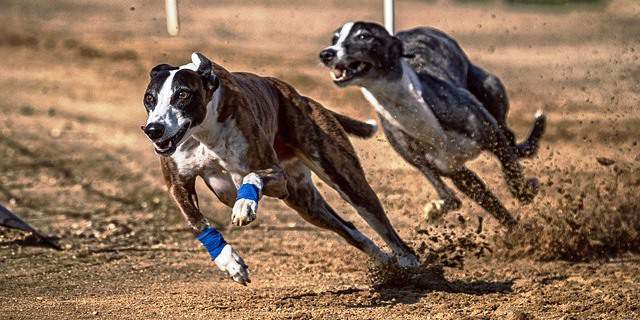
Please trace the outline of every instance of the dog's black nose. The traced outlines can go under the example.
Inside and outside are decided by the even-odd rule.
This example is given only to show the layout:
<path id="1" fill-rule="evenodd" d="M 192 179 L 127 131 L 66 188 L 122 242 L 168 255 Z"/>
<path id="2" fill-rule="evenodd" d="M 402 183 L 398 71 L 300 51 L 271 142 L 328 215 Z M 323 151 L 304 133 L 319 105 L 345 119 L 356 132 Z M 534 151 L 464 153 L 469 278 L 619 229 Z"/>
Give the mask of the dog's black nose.
<path id="1" fill-rule="evenodd" d="M 328 63 L 332 61 L 336 56 L 337 53 L 336 50 L 332 49 L 333 48 L 329 48 L 321 51 L 319 55 L 320 58 L 323 63 Z"/>
<path id="2" fill-rule="evenodd" d="M 159 123 L 149 123 L 144 129 L 145 134 L 151 139 L 154 140 L 162 137 L 164 133 L 164 129 L 165 129 L 163 125 Z"/>

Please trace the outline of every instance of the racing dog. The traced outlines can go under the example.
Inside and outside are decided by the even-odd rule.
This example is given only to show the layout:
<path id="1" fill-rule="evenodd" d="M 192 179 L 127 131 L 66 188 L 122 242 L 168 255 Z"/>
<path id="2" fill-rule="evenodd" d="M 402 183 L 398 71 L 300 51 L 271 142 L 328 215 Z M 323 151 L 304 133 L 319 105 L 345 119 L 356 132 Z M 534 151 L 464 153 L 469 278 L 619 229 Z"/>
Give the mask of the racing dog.
<path id="1" fill-rule="evenodd" d="M 360 86 L 365 97 L 374 107 L 378 114 L 386 136 L 393 147 L 404 159 L 421 171 L 434 186 L 440 198 L 427 204 L 425 212 L 429 220 L 439 219 L 446 212 L 460 208 L 461 202 L 440 178 L 449 177 L 458 189 L 474 200 L 506 226 L 513 227 L 517 222 L 478 176 L 466 167 L 465 163 L 477 157 L 485 149 L 498 157 L 511 193 L 523 204 L 531 203 L 538 191 L 539 185 L 536 178 L 525 179 L 518 159 L 524 157 L 531 157 L 536 153 L 545 127 L 545 116 L 539 110 L 531 134 L 524 143 L 517 144 L 515 136 L 505 123 L 509 106 L 506 91 L 498 78 L 470 62 L 456 41 L 439 30 L 425 27 L 404 31 L 392 36 L 381 25 L 365 22 L 349 22 L 337 30 L 333 37 L 331 45 L 320 52 L 320 59 L 328 69 L 335 84 L 341 87 Z"/>
<path id="2" fill-rule="evenodd" d="M 193 53 L 191 63 L 178 67 L 162 63 L 150 71 L 150 81 L 144 96 L 144 105 L 148 114 L 147 122 L 142 128 L 153 144 L 156 153 L 161 156 L 161 165 L 169 191 L 194 233 L 209 252 L 216 265 L 238 283 L 246 284 L 249 280 L 247 267 L 241 258 L 200 212 L 194 182 L 200 176 L 222 203 L 232 208 L 232 223 L 240 227 L 255 220 L 259 200 L 263 195 L 281 199 L 307 221 L 319 227 L 332 230 L 380 264 L 396 263 L 403 267 L 417 266 L 419 262 L 413 252 L 401 239 L 391 225 L 376 195 L 367 182 L 358 158 L 346 134 L 370 138 L 376 131 L 375 125 L 358 121 L 330 111 L 315 101 L 298 93 L 292 86 L 275 78 L 263 77 L 248 73 L 230 72 L 198 53 Z M 349 202 L 391 249 L 396 257 L 389 256 L 350 223 L 341 218 L 322 197 L 312 182 L 311 171 L 337 191 L 343 199 Z"/>

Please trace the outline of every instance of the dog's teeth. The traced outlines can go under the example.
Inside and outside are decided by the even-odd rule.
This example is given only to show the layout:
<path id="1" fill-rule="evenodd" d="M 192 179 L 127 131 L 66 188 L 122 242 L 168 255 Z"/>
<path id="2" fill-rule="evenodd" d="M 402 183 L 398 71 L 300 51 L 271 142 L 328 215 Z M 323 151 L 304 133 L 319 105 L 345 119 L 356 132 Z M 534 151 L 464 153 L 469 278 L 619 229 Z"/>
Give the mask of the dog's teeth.
<path id="1" fill-rule="evenodd" d="M 347 76 L 347 74 L 348 72 L 342 69 L 335 69 L 330 72 L 330 73 L 332 80 L 336 81 L 340 81 L 345 79 Z"/>
<path id="2" fill-rule="evenodd" d="M 331 73 L 333 79 L 335 80 L 339 80 L 344 78 L 346 74 L 346 71 L 343 69 L 333 69 L 333 70 Z"/>
<path id="3" fill-rule="evenodd" d="M 163 152 L 169 150 L 173 145 L 173 141 L 169 141 L 169 143 L 167 147 L 166 148 L 162 148 L 157 144 L 155 144 L 156 149 L 161 152 Z"/>

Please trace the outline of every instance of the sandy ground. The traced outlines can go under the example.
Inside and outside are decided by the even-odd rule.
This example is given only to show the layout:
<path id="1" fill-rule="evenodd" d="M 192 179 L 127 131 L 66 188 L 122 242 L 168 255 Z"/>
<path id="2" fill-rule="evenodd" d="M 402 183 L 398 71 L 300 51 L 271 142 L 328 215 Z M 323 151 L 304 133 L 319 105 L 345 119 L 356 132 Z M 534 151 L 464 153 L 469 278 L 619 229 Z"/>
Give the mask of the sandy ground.
<path id="1" fill-rule="evenodd" d="M 315 57 L 337 27 L 349 19 L 380 20 L 380 1 L 190 1 L 181 7 L 182 27 L 180 37 L 167 37 L 161 1 L 69 1 L 1 0 L 0 61 L 0 202 L 49 234 L 57 235 L 65 250 L 58 252 L 31 246 L 26 234 L 0 229 L 0 319 L 71 318 L 396 319 L 637 319 L 640 312 L 640 256 L 634 254 L 640 246 L 637 191 L 640 184 L 640 149 L 637 140 L 640 133 L 638 41 L 640 37 L 640 4 L 631 0 L 592 6 L 541 8 L 462 4 L 444 1 L 398 1 L 399 29 L 431 24 L 455 36 L 473 60 L 500 76 L 508 88 L 511 100 L 510 122 L 520 137 L 526 135 L 536 109 L 545 109 L 550 123 L 539 157 L 524 161 L 528 174 L 540 177 L 544 189 L 533 204 L 522 208 L 509 195 L 495 160 L 485 155 L 471 165 L 527 227 L 506 236 L 493 219 L 465 198 L 463 210 L 450 214 L 442 225 L 428 226 L 422 217 L 422 207 L 436 195 L 425 179 L 393 152 L 381 133 L 371 140 L 353 140 L 369 179 L 402 237 L 410 242 L 428 264 L 442 265 L 443 277 L 420 278 L 396 287 L 374 285 L 365 257 L 334 234 L 309 225 L 278 201 L 264 200 L 257 221 L 245 228 L 229 227 L 229 211 L 201 188 L 201 207 L 249 263 L 253 282 L 245 288 L 224 278 L 190 234 L 163 187 L 157 158 L 137 127 L 146 119 L 141 101 L 149 69 L 159 63 L 183 64 L 194 50 L 202 51 L 229 69 L 281 77 L 334 110 L 363 119 L 375 116 L 358 91 L 336 89 Z M 361 219 L 326 186 L 319 185 L 329 201 L 343 216 L 372 235 Z M 602 166 L 595 157 L 615 160 L 614 166 Z"/>

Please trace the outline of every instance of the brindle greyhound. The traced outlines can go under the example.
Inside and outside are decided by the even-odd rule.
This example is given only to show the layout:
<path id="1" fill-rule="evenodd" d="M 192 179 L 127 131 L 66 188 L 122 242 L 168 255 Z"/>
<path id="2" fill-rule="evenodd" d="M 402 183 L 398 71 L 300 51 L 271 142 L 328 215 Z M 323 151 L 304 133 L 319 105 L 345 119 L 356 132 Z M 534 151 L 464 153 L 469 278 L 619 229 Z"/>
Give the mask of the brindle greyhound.
<path id="1" fill-rule="evenodd" d="M 545 118 L 541 112 L 537 113 L 534 126 L 526 142 L 517 144 L 513 133 L 505 123 L 509 106 L 506 91 L 499 79 L 471 62 L 455 40 L 439 30 L 425 27 L 404 31 L 392 36 L 381 25 L 364 22 L 350 22 L 338 29 L 333 37 L 331 46 L 321 51 L 320 59 L 330 69 L 333 82 L 341 87 L 351 85 L 360 86 L 365 96 L 376 109 L 389 142 L 402 157 L 421 171 L 433 185 L 441 199 L 430 202 L 424 209 L 430 219 L 437 219 L 450 210 L 458 209 L 462 203 L 442 181 L 441 176 L 450 178 L 458 189 L 474 200 L 507 226 L 512 226 L 517 222 L 485 185 L 482 180 L 465 166 L 466 162 L 475 158 L 483 149 L 492 152 L 500 160 L 511 193 L 522 203 L 530 203 L 538 192 L 538 182 L 536 178 L 525 179 L 518 158 L 534 156 L 545 128 Z"/>
<path id="2" fill-rule="evenodd" d="M 232 223 L 239 226 L 245 225 L 255 220 L 258 200 L 264 195 L 281 199 L 310 223 L 336 232 L 348 242 L 381 264 L 394 263 L 393 259 L 351 224 L 340 217 L 323 198 L 311 180 L 311 171 L 338 192 L 391 248 L 399 265 L 405 267 L 420 264 L 413 252 L 394 231 L 376 195 L 367 182 L 359 160 L 346 134 L 370 138 L 376 131 L 375 125 L 358 121 L 330 111 L 317 102 L 298 93 L 292 86 L 275 78 L 228 71 L 199 53 L 193 53 L 191 63 L 178 67 L 162 64 L 153 68 L 150 73 L 150 82 L 143 99 L 149 117 L 143 130 L 153 143 L 157 154 L 161 155 L 161 165 L 169 191 L 194 232 L 209 251 L 217 266 L 228 273 L 234 281 L 244 284 L 249 281 L 247 268 L 243 261 L 211 226 L 199 210 L 195 186 L 195 179 L 200 176 L 222 203 L 232 208 Z"/>

